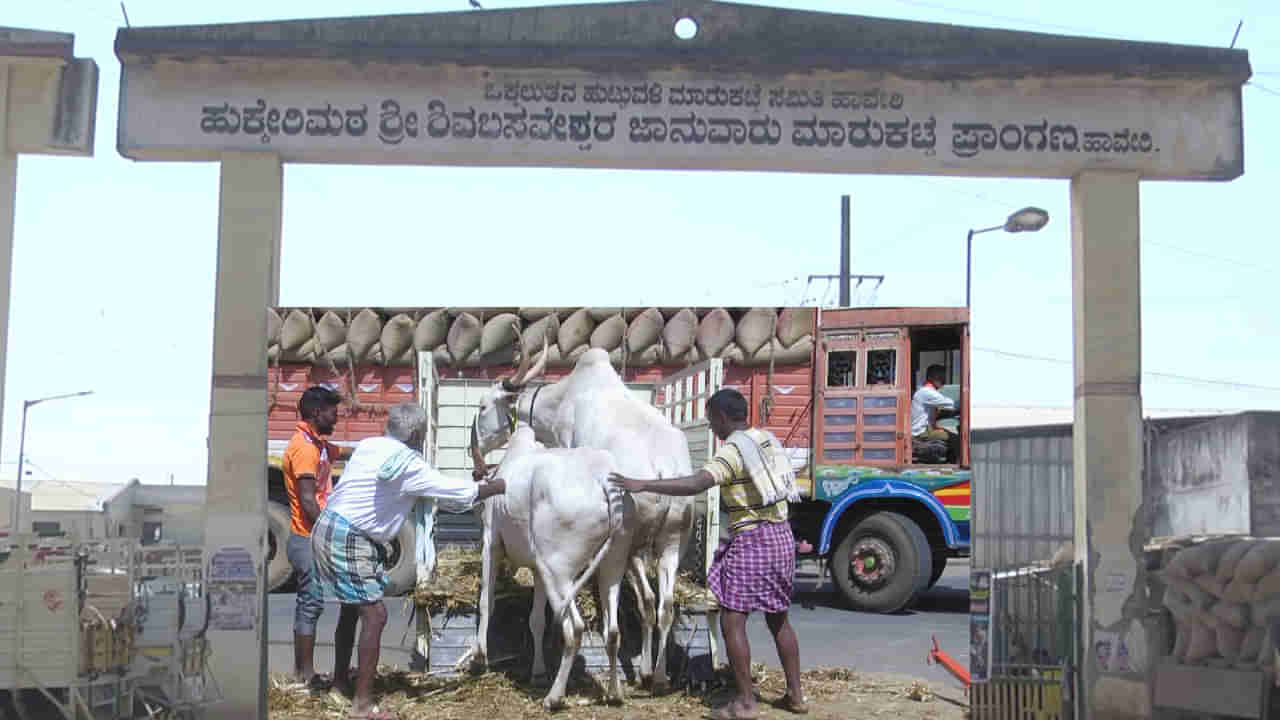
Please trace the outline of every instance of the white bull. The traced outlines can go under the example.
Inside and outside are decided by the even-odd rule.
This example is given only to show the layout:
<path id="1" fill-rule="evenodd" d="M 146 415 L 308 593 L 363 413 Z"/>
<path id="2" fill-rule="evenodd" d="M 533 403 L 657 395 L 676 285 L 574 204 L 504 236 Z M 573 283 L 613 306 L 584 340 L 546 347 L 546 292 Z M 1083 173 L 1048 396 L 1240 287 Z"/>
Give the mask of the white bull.
<path id="1" fill-rule="evenodd" d="M 567 682 L 585 625 L 576 604 L 577 593 L 594 574 L 598 588 L 609 667 L 606 688 L 608 699 L 619 702 L 625 699 L 616 664 L 620 642 L 617 607 L 634 523 L 634 507 L 625 494 L 608 484 L 608 474 L 616 469 L 611 453 L 592 449 L 539 449 L 531 429 L 523 425 L 516 430 L 497 473 L 506 481 L 506 493 L 485 500 L 482 560 L 482 588 L 475 660 L 482 665 L 487 661 L 488 622 L 493 610 L 495 582 L 505 557 L 513 570 L 526 566 L 534 571 L 535 589 L 529 624 L 534 646 L 533 677 L 546 674 L 543 646 L 548 601 L 563 633 L 564 647 L 560 667 L 543 706 L 550 710 L 562 706 Z"/>
<path id="2" fill-rule="evenodd" d="M 556 382 L 525 390 L 529 381 L 543 373 L 547 356 L 545 339 L 544 348 L 532 370 L 526 352 L 514 377 L 496 383 L 483 399 L 473 430 L 481 452 L 488 452 L 503 445 L 517 421 L 531 425 L 538 440 L 552 447 L 605 449 L 613 454 L 619 472 L 629 477 L 666 478 L 692 475 L 691 460 L 686 437 L 655 408 L 634 398 L 613 368 L 605 351 L 591 348 L 579 358 L 571 374 Z M 642 493 L 634 496 L 636 526 L 630 550 L 627 574 L 638 595 L 637 602 L 644 631 L 638 671 L 642 683 L 651 677 L 654 693 L 665 690 L 668 682 L 665 664 L 666 644 L 674 618 L 674 590 L 679 558 L 694 521 L 694 498 Z M 647 578 L 646 565 L 650 558 L 657 558 L 658 586 L 656 595 Z M 653 645 L 654 629 L 658 632 L 656 654 Z"/>

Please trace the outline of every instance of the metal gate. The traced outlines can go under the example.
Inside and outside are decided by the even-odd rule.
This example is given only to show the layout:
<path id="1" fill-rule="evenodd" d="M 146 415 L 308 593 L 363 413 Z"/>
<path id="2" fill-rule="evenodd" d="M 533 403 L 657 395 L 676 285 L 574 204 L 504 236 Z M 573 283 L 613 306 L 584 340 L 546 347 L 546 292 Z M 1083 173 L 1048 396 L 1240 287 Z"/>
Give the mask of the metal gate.
<path id="1" fill-rule="evenodd" d="M 695 471 L 711 459 L 719 447 L 719 441 L 711 430 L 705 411 L 706 400 L 723 386 L 723 360 L 714 358 L 662 379 L 659 386 L 660 394 L 655 405 L 672 424 L 685 434 L 689 447 L 691 466 Z M 690 551 L 699 581 L 704 582 L 719 539 L 719 488 L 713 487 L 696 501 L 696 513 L 698 518 Z"/>
<path id="2" fill-rule="evenodd" d="M 1079 614 L 1079 578 L 1075 566 L 1056 568 L 1033 567 L 993 572 L 991 576 L 990 625 L 991 661 L 986 681 L 974 681 L 970 691 L 971 717 L 975 720 L 1071 720 L 1074 716 L 1075 678 L 1080 659 L 1076 639 Z M 971 649 L 971 656 L 981 649 Z"/>

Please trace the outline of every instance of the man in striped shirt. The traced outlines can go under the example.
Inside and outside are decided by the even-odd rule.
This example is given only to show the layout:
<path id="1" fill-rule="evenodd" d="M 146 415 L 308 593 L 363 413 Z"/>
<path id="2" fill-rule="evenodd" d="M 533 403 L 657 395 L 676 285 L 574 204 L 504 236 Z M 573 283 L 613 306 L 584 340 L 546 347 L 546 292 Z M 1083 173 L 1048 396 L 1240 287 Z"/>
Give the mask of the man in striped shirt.
<path id="1" fill-rule="evenodd" d="M 779 707 L 801 714 L 808 711 L 800 686 L 798 641 L 788 618 L 795 568 L 795 542 L 788 520 L 789 505 L 785 494 L 770 480 L 776 467 L 789 463 L 775 437 L 748 424 L 748 403 L 740 392 L 727 387 L 714 393 L 707 401 L 706 413 L 713 431 L 724 443 L 714 457 L 692 476 L 641 481 L 614 474 L 610 481 L 629 492 L 648 492 L 679 496 L 695 495 L 717 485 L 721 490 L 721 507 L 728 519 L 729 541 L 720 545 L 708 575 L 708 585 L 720 605 L 721 628 L 738 692 L 737 697 L 712 715 L 724 720 L 758 717 L 750 672 L 750 650 L 746 630 L 747 616 L 754 611 L 764 612 L 786 676 L 788 691 L 777 703 Z"/>

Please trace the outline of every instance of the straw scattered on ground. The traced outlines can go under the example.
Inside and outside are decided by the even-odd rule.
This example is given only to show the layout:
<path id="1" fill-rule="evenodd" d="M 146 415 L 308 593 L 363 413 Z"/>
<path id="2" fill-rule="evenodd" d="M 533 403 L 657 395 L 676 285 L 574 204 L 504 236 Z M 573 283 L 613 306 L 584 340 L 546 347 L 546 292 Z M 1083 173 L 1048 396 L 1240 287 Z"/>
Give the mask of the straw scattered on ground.
<path id="1" fill-rule="evenodd" d="M 412 597 L 415 603 L 432 615 L 443 613 L 453 614 L 477 612 L 482 582 L 482 558 L 479 550 L 448 545 L 438 552 L 434 577 L 418 584 Z M 521 568 L 513 573 L 506 561 L 498 572 L 495 590 L 495 600 L 514 599 L 531 604 L 535 577 L 529 568 Z M 678 575 L 673 595 L 677 607 L 704 608 L 714 601 L 711 593 L 695 581 L 691 573 L 685 572 Z M 589 628 L 598 628 L 600 619 L 599 605 L 593 582 L 588 582 L 577 595 L 578 610 Z M 649 567 L 649 579 L 652 589 L 657 590 L 656 567 Z"/>
<path id="2" fill-rule="evenodd" d="M 382 666 L 375 687 L 375 700 L 381 709 L 391 711 L 402 720 L 464 720 L 548 716 L 540 704 L 548 689 L 526 681 L 527 670 L 466 675 L 450 680 Z M 846 668 L 819 668 L 803 672 L 802 680 L 811 708 L 810 719 L 866 717 L 905 718 L 909 720 L 950 720 L 964 717 L 964 710 L 954 698 L 943 702 L 929 685 L 915 678 L 859 673 Z M 556 718 L 618 720 L 625 718 L 677 718 L 700 717 L 729 699 L 733 682 L 727 668 L 720 668 L 706 693 L 677 692 L 656 698 L 647 691 L 628 685 L 625 705 L 607 706 L 597 679 L 576 672 L 570 683 L 566 708 L 554 713 Z M 273 720 L 325 720 L 341 718 L 348 704 L 334 693 L 314 696 L 303 690 L 287 690 L 288 677 L 273 676 L 268 698 L 269 716 Z M 785 693 L 785 681 L 779 669 L 756 665 L 752 668 L 762 717 L 793 717 L 788 713 L 768 705 Z"/>

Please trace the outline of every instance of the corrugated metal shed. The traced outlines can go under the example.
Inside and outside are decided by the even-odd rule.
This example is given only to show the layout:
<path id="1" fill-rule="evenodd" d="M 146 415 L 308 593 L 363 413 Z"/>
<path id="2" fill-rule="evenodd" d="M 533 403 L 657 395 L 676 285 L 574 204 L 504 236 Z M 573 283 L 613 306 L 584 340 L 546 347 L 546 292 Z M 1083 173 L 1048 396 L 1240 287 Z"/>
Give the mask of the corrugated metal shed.
<path id="1" fill-rule="evenodd" d="M 973 473 L 972 494 L 972 567 L 976 569 L 998 569 L 1015 567 L 1050 558 L 1062 544 L 1073 539 L 1074 504 L 1072 426 L 1068 424 L 976 431 L 970 436 Z"/>

